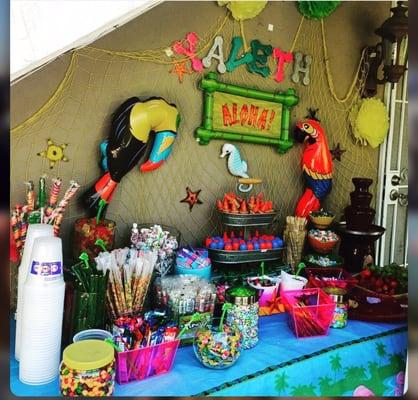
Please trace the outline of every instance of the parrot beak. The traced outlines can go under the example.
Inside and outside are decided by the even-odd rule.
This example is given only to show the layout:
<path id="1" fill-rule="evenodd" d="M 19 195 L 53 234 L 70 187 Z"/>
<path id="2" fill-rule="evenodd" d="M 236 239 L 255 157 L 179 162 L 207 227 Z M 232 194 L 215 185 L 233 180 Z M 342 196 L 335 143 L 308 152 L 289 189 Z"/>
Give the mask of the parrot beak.
<path id="1" fill-rule="evenodd" d="M 297 142 L 302 143 L 304 142 L 307 136 L 309 136 L 307 132 L 306 132 L 300 128 L 299 127 L 295 127 L 294 134 L 295 139 Z"/>
<path id="2" fill-rule="evenodd" d="M 220 158 L 224 158 L 227 154 L 225 151 L 221 153 Z"/>

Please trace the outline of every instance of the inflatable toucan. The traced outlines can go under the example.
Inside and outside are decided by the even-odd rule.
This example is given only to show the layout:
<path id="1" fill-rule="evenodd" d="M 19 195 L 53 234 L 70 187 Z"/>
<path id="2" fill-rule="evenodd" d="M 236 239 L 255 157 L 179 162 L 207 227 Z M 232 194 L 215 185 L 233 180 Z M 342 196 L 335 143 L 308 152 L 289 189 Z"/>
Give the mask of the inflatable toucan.
<path id="1" fill-rule="evenodd" d="M 109 203 L 119 182 L 135 165 L 139 164 L 141 172 L 153 171 L 162 165 L 171 153 L 180 120 L 180 116 L 175 105 L 167 103 L 163 98 L 153 98 L 143 101 L 136 97 L 132 97 L 124 102 L 113 115 L 111 123 L 111 131 L 107 140 L 101 143 L 100 148 L 102 155 L 101 165 L 105 172 L 94 185 L 82 197 L 83 202 L 93 216 L 99 208 L 99 203 Z M 148 152 L 151 143 L 153 143 L 149 158 L 144 164 L 140 162 Z"/>

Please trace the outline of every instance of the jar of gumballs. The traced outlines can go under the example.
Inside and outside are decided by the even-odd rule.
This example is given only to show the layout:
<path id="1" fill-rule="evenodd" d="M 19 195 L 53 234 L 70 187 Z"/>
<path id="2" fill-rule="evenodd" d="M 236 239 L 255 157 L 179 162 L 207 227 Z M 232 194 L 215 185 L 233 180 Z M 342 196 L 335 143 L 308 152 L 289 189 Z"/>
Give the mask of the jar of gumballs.
<path id="1" fill-rule="evenodd" d="M 76 397 L 76 396 L 91 397 L 104 397 L 111 396 L 114 390 L 115 370 L 115 363 L 114 350 L 112 346 L 100 340 L 85 340 L 71 344 L 64 349 L 63 356 L 63 360 L 60 366 L 60 391 L 63 396 Z"/>
<path id="2" fill-rule="evenodd" d="M 226 320 L 228 325 L 236 328 L 243 334 L 243 341 L 242 345 L 243 349 L 248 349 L 254 347 L 258 342 L 258 330 L 259 308 L 259 304 L 257 298 L 257 291 L 253 288 L 242 286 L 238 286 L 230 288 L 226 292 L 226 300 L 233 305 L 227 312 Z"/>

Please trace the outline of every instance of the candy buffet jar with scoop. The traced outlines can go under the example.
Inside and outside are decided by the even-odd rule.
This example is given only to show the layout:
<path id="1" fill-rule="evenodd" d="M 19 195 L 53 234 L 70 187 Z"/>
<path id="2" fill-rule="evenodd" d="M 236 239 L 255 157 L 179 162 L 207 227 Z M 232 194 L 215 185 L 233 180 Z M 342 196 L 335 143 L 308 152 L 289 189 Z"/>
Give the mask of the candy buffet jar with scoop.
<path id="1" fill-rule="evenodd" d="M 196 332 L 193 346 L 195 355 L 200 362 L 206 367 L 214 369 L 225 369 L 235 364 L 241 354 L 243 337 L 240 331 L 227 325 L 223 325 L 223 330 L 219 330 L 219 328 L 207 328 L 201 329 Z"/>
<path id="2" fill-rule="evenodd" d="M 243 349 L 248 349 L 254 347 L 258 342 L 258 330 L 259 308 L 259 304 L 257 298 L 257 292 L 254 288 L 242 286 L 229 288 L 226 292 L 226 298 L 229 303 L 232 303 L 232 307 L 228 309 L 226 319 L 228 325 L 234 327 L 240 331 L 243 336 Z"/>
<path id="3" fill-rule="evenodd" d="M 114 245 L 114 241 L 116 224 L 113 220 L 103 219 L 98 222 L 97 223 L 96 218 L 81 218 L 76 220 L 74 226 L 73 251 L 73 255 L 74 259 L 78 259 L 78 258 L 82 252 L 86 252 L 92 260 L 103 250 L 95 244 L 96 240 L 102 239 L 107 250 L 111 250 Z"/>

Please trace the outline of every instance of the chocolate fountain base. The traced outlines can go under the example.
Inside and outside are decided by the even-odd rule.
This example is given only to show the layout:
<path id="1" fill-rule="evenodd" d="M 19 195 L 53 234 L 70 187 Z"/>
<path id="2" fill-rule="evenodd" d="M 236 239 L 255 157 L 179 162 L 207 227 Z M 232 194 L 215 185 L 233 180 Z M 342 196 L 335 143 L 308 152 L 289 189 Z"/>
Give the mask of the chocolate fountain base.
<path id="1" fill-rule="evenodd" d="M 364 231 L 352 230 L 347 229 L 346 223 L 339 223 L 334 227 L 341 238 L 341 244 L 339 249 L 339 253 L 344 259 L 344 268 L 348 271 L 352 273 L 360 272 L 362 269 L 364 261 L 370 255 L 374 261 L 375 257 L 375 241 L 381 237 L 385 233 L 385 228 L 375 225 L 371 225 L 368 230 Z"/>

